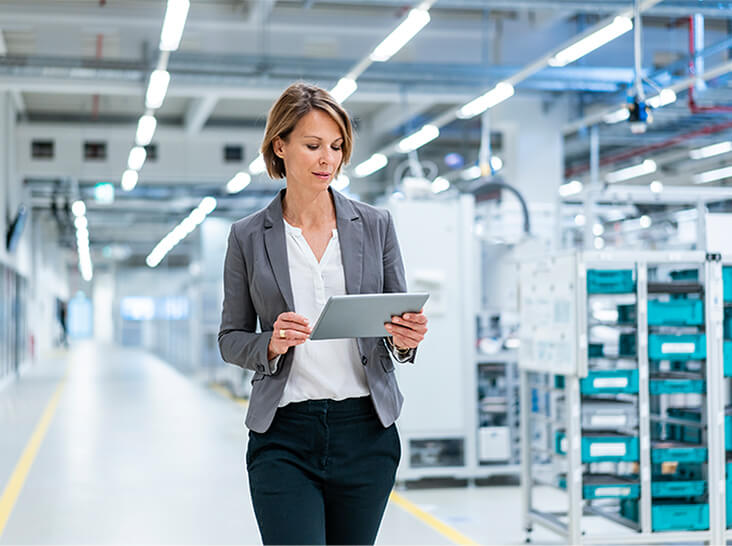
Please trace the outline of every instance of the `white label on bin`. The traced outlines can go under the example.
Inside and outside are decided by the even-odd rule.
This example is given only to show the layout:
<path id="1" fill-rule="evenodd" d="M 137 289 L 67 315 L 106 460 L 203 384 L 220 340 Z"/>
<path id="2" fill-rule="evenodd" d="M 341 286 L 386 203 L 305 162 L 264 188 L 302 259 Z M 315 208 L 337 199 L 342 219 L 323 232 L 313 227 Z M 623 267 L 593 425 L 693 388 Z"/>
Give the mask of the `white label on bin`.
<path id="1" fill-rule="evenodd" d="M 566 453 L 567 451 L 567 438 L 565 437 L 561 439 L 560 444 L 560 450 L 562 453 Z"/>
<path id="2" fill-rule="evenodd" d="M 661 346 L 661 352 L 665 354 L 675 353 L 678 354 L 689 354 L 695 351 L 695 343 L 663 343 Z"/>
<path id="3" fill-rule="evenodd" d="M 602 377 L 598 378 L 595 378 L 592 385 L 596 388 L 623 388 L 627 387 L 628 383 L 628 377 Z"/>
<path id="4" fill-rule="evenodd" d="M 627 419 L 625 415 L 593 415 L 590 420 L 592 426 L 621 426 L 626 425 Z"/>
<path id="5" fill-rule="evenodd" d="M 629 487 L 603 487 L 599 488 L 597 492 L 598 496 L 619 497 L 625 496 L 629 496 L 631 492 Z"/>
<path id="6" fill-rule="evenodd" d="M 590 445 L 590 454 L 592 457 L 601 456 L 624 456 L 626 453 L 626 444 L 621 442 L 605 443 L 596 442 Z"/>

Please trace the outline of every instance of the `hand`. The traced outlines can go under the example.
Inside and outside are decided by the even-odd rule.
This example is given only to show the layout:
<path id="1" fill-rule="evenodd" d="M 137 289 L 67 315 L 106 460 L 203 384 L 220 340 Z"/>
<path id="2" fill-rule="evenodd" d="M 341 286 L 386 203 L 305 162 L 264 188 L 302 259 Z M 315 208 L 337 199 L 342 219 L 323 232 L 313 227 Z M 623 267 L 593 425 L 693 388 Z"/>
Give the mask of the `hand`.
<path id="1" fill-rule="evenodd" d="M 427 324 L 428 320 L 421 309 L 418 313 L 411 312 L 398 316 L 392 316 L 392 323 L 385 323 L 386 330 L 392 335 L 394 346 L 399 349 L 416 348 L 423 339 L 428 329 Z"/>
<path id="2" fill-rule="evenodd" d="M 309 325 L 306 317 L 297 314 L 293 312 L 284 312 L 278 316 L 274 324 L 271 338 L 268 347 L 268 361 L 287 352 L 289 348 L 303 343 L 308 339 L 312 329 Z"/>

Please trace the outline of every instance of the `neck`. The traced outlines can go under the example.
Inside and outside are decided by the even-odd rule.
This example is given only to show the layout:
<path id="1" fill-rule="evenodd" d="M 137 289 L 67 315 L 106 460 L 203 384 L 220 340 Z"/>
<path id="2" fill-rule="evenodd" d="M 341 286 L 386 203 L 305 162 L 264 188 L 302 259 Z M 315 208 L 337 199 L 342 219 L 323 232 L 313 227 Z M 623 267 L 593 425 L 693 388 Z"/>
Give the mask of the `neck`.
<path id="1" fill-rule="evenodd" d="M 299 227 L 317 227 L 325 225 L 331 225 L 335 220 L 335 207 L 329 191 L 309 192 L 298 189 L 293 185 L 288 185 L 282 204 L 283 215 L 290 224 Z"/>

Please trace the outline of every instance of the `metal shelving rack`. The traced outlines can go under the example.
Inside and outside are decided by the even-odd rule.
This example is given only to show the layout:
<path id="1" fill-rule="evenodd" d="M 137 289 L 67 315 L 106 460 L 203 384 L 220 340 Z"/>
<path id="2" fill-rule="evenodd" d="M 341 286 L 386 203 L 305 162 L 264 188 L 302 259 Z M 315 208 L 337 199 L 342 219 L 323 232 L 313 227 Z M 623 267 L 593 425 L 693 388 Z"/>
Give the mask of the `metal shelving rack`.
<path id="1" fill-rule="evenodd" d="M 482 478 L 498 475 L 518 475 L 520 471 L 519 459 L 520 454 L 519 407 L 518 390 L 517 351 L 511 350 L 505 350 L 495 354 L 476 353 L 475 357 L 477 378 L 477 382 L 480 392 L 483 376 L 489 376 L 496 379 L 500 379 L 503 384 L 496 396 L 483 397 L 479 394 L 477 402 L 478 418 L 478 436 L 477 443 L 479 455 L 476 476 Z M 482 444 L 481 435 L 484 429 L 484 421 L 493 419 L 501 423 L 498 429 L 505 429 L 506 435 L 505 441 L 506 457 L 493 456 L 488 459 L 483 459 L 480 454 L 486 449 Z M 495 408 L 486 407 L 486 402 L 492 402 Z M 500 437 L 501 444 L 505 438 Z M 500 446 L 499 451 L 505 448 Z"/>
<path id="2" fill-rule="evenodd" d="M 697 251 L 669 252 L 654 251 L 634 252 L 567 252 L 525 261 L 520 266 L 521 300 L 521 345 L 519 353 L 521 417 L 521 470 L 524 524 L 528 542 L 534 525 L 540 525 L 566 538 L 569 544 L 708 542 L 719 545 L 732 536 L 732 531 L 726 531 L 725 480 L 723 339 L 723 301 L 722 264 L 720 256 Z M 649 267 L 669 267 L 677 264 L 692 265 L 699 268 L 704 287 L 704 331 L 706 338 L 704 412 L 706 419 L 706 476 L 709 511 L 709 529 L 696 531 L 652 531 L 651 403 L 648 340 L 648 291 Z M 580 380 L 588 375 L 588 310 L 587 273 L 589 269 L 631 269 L 635 271 L 636 334 L 638 438 L 639 451 L 637 473 L 640 488 L 637 523 L 598 508 L 583 498 L 583 470 L 588 463 L 582 463 L 582 399 Z M 566 472 L 567 509 L 556 512 L 540 511 L 534 504 L 535 486 L 556 484 L 541 477 L 549 472 L 553 476 L 559 469 Z M 599 515 L 618 523 L 617 532 L 595 534 L 583 524 L 588 515 Z M 556 428 L 564 430 L 566 441 L 566 455 L 557 455 L 552 448 Z M 558 389 L 553 382 L 555 374 L 563 376 L 564 386 Z"/>

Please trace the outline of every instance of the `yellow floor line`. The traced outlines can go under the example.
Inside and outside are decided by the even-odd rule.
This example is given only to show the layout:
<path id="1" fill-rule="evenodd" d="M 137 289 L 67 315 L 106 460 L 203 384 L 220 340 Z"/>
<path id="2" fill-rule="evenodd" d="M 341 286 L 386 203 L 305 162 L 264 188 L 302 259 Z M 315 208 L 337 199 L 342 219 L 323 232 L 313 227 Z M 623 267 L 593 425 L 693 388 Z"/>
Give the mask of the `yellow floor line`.
<path id="1" fill-rule="evenodd" d="M 456 544 L 467 545 L 474 545 L 479 544 L 443 522 L 421 509 L 398 493 L 392 491 L 389 500 Z"/>
<path id="2" fill-rule="evenodd" d="M 244 408 L 248 407 L 248 399 L 240 398 L 233 396 L 229 390 L 222 386 L 214 383 L 208 385 L 210 388 L 219 394 L 235 402 Z"/>
<path id="3" fill-rule="evenodd" d="M 54 415 L 68 377 L 68 369 L 67 374 L 61 381 L 51 399 L 47 405 L 32 435 L 12 473 L 0 499 L 0 538 L 2 537 L 4 530 L 40 447 Z"/>

